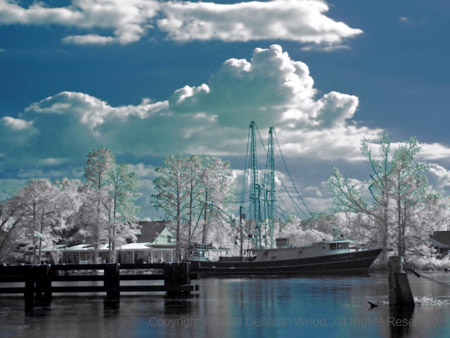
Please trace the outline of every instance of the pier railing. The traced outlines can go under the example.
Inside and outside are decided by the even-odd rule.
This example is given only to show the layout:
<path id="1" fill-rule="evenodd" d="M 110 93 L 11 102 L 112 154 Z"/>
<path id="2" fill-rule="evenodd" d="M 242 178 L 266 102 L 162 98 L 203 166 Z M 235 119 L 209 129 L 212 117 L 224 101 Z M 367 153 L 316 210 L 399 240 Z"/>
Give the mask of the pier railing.
<path id="1" fill-rule="evenodd" d="M 23 293 L 26 306 L 43 305 L 50 304 L 53 293 L 92 293 L 105 292 L 107 299 L 114 300 L 120 298 L 121 292 L 152 292 L 165 291 L 168 296 L 188 295 L 193 291 L 199 290 L 197 286 L 191 284 L 190 262 L 181 263 L 129 264 L 112 263 L 108 264 L 84 264 L 46 265 L 0 266 L 0 294 L 12 294 Z M 121 281 L 148 281 L 151 280 L 160 280 L 165 281 L 163 285 L 138 284 L 134 285 L 121 285 Z M 54 285 L 53 282 L 84 282 L 86 281 L 103 281 L 103 285 Z M 3 286 L 4 283 L 24 283 L 24 286 Z M 128 272 L 121 275 L 121 271 Z"/>

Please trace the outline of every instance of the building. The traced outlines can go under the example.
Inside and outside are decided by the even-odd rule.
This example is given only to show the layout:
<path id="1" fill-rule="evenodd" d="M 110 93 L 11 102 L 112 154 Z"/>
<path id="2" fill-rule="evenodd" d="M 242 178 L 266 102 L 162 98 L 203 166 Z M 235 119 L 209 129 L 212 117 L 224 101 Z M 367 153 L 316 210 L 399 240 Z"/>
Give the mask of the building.
<path id="1" fill-rule="evenodd" d="M 170 222 L 166 221 L 145 221 L 139 223 L 139 230 L 136 234 L 138 238 L 136 243 L 126 243 L 116 250 L 117 260 L 120 263 L 141 263 L 145 262 L 149 263 L 170 262 L 175 261 L 176 238 L 169 228 Z M 80 244 L 76 245 L 56 245 L 50 248 L 44 248 L 42 262 L 57 264 L 63 263 L 68 264 L 85 264 L 94 262 L 94 250 L 95 248 L 93 244 Z M 109 262 L 109 248 L 108 244 L 102 244 L 99 249 L 99 255 L 103 263 Z"/>
<path id="2" fill-rule="evenodd" d="M 434 231 L 433 233 L 428 240 L 431 242 L 434 247 L 438 250 L 438 254 L 439 256 L 443 256 L 447 254 L 449 252 L 450 248 L 450 231 Z"/>

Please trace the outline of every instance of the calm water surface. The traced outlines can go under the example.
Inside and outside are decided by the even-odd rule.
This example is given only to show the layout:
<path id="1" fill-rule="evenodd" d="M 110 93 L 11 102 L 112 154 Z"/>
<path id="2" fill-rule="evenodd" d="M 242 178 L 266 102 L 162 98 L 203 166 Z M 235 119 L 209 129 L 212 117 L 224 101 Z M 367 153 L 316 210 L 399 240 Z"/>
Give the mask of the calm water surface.
<path id="1" fill-rule="evenodd" d="M 1 296 L 0 301 L 0 337 L 49 337 L 53 338 L 92 337 L 198 337 L 202 338 L 239 337 L 439 337 L 450 337 L 450 288 L 413 276 L 409 277 L 414 296 L 421 304 L 415 307 L 413 311 L 401 311 L 389 309 L 387 305 L 387 284 L 385 275 L 372 275 L 368 277 L 330 278 L 222 279 L 205 279 L 197 281 L 201 290 L 191 299 L 166 300 L 162 294 L 122 296 L 119 303 L 107 303 L 101 295 L 54 296 L 50 307 L 39 307 L 25 313 L 23 298 Z M 428 276 L 450 283 L 450 273 L 441 273 Z M 370 310 L 366 300 L 370 300 L 380 306 Z"/>

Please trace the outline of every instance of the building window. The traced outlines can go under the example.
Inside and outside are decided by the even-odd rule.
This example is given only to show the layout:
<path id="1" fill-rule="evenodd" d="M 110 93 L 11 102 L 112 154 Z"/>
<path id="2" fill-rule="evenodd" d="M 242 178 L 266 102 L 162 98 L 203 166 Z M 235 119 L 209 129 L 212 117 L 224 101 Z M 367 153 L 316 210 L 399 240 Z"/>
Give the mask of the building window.
<path id="1" fill-rule="evenodd" d="M 172 236 L 168 235 L 170 236 L 167 236 L 167 242 L 170 243 L 172 242 Z"/>

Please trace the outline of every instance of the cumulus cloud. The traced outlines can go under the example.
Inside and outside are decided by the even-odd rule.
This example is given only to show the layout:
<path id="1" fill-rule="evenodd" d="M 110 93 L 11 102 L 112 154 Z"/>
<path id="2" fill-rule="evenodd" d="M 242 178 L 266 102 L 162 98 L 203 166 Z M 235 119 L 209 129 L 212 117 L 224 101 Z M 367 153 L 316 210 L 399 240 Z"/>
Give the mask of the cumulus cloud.
<path id="1" fill-rule="evenodd" d="M 285 154 L 323 159 L 343 158 L 347 160 L 360 160 L 359 146 L 362 138 L 377 140 L 378 130 L 360 127 L 349 122 L 357 110 L 358 97 L 333 91 L 319 98 L 307 65 L 302 62 L 293 60 L 280 46 L 274 45 L 266 49 L 256 48 L 250 60 L 228 59 L 210 79 L 208 83 L 197 86 L 187 86 L 175 91 L 167 101 L 153 102 L 149 99 L 143 99 L 142 104 L 114 107 L 102 100 L 85 93 L 71 92 L 62 92 L 32 104 L 26 109 L 21 119 L 6 117 L 1 120 L 7 136 L 20 144 L 20 139 L 28 141 L 27 146 L 31 152 L 25 160 L 46 165 L 73 158 L 85 156 L 93 147 L 107 145 L 118 154 L 132 154 L 136 156 L 162 156 L 176 152 L 213 154 L 223 156 L 242 155 L 246 144 L 246 129 L 251 120 L 255 120 L 262 131 L 269 126 L 274 126 Z M 9 148 L 0 150 L 4 154 L 11 153 Z"/>
<path id="2" fill-rule="evenodd" d="M 230 59 L 224 62 L 220 70 L 212 76 L 208 84 L 203 84 L 197 87 L 186 86 L 176 91 L 169 100 L 171 110 L 180 113 L 188 113 L 204 111 L 217 115 L 220 123 L 227 126 L 235 126 L 242 123 L 241 117 L 244 113 L 248 121 L 253 120 L 257 121 L 260 126 L 266 127 L 270 124 L 282 121 L 294 127 L 302 126 L 310 129 L 327 128 L 344 124 L 346 120 L 352 118 L 358 105 L 358 98 L 350 95 L 334 92 L 325 95 L 319 100 L 315 100 L 316 91 L 313 87 L 314 82 L 310 74 L 308 66 L 302 62 L 292 60 L 286 52 L 278 45 L 273 45 L 267 49 L 255 48 L 251 61 L 234 59 Z"/>
<path id="3" fill-rule="evenodd" d="M 217 4 L 213 2 L 138 0 L 72 0 L 70 5 L 63 7 L 49 7 L 43 2 L 36 2 L 26 8 L 13 0 L 0 0 L 0 24 L 7 25 L 17 24 L 28 25 L 47 25 L 52 24 L 73 27 L 89 32 L 87 34 L 66 36 L 63 40 L 68 43 L 85 44 L 107 44 L 115 42 L 125 44 L 140 40 L 146 33 L 158 30 L 165 33 L 168 39 L 179 41 L 206 40 L 241 41 L 276 39 L 297 41 L 305 43 L 322 44 L 330 47 L 341 44 L 342 40 L 362 33 L 361 29 L 354 29 L 342 22 L 337 22 L 322 14 L 328 11 L 328 6 L 323 0 L 275 0 L 266 2 L 256 1 L 227 4 Z M 94 31 L 99 30 L 113 31 L 108 36 L 99 35 Z"/>
<path id="4" fill-rule="evenodd" d="M 261 2 L 253 1 L 226 5 L 207 2 L 169 2 L 162 5 L 165 17 L 157 22 L 160 29 L 167 32 L 169 38 L 179 41 L 200 40 L 209 40 L 214 39 L 228 41 L 243 41 L 267 39 L 278 39 L 298 41 L 318 44 L 327 43 L 339 43 L 343 38 L 351 37 L 363 32 L 358 29 L 354 29 L 341 22 L 336 22 L 322 14 L 328 11 L 326 2 L 313 0 L 274 0 L 276 1 Z"/>
<path id="5" fill-rule="evenodd" d="M 47 25 L 51 24 L 76 27 L 83 30 L 102 29 L 113 30 L 113 36 L 104 37 L 94 34 L 88 34 L 84 36 L 72 36 L 66 38 L 65 42 L 84 43 L 102 43 L 116 42 L 124 44 L 140 40 L 149 24 L 149 19 L 154 17 L 159 6 L 158 1 L 134 0 L 72 0 L 71 5 L 64 7 L 49 7 L 43 2 L 38 2 L 34 3 L 27 8 L 23 7 L 15 1 L 11 0 L 0 0 L 0 24 L 9 25 L 13 24 L 34 25 Z"/>
<path id="6" fill-rule="evenodd" d="M 450 158 L 450 148 L 443 145 L 439 143 L 432 143 L 428 144 L 424 144 L 422 145 L 422 149 L 419 155 L 419 158 L 423 160 L 441 160 Z"/>
<path id="7" fill-rule="evenodd" d="M 445 190 L 446 191 L 450 190 L 450 171 L 444 167 L 438 164 L 433 164 L 433 166 L 429 169 L 428 176 L 431 182 L 435 188 L 439 191 Z"/>

